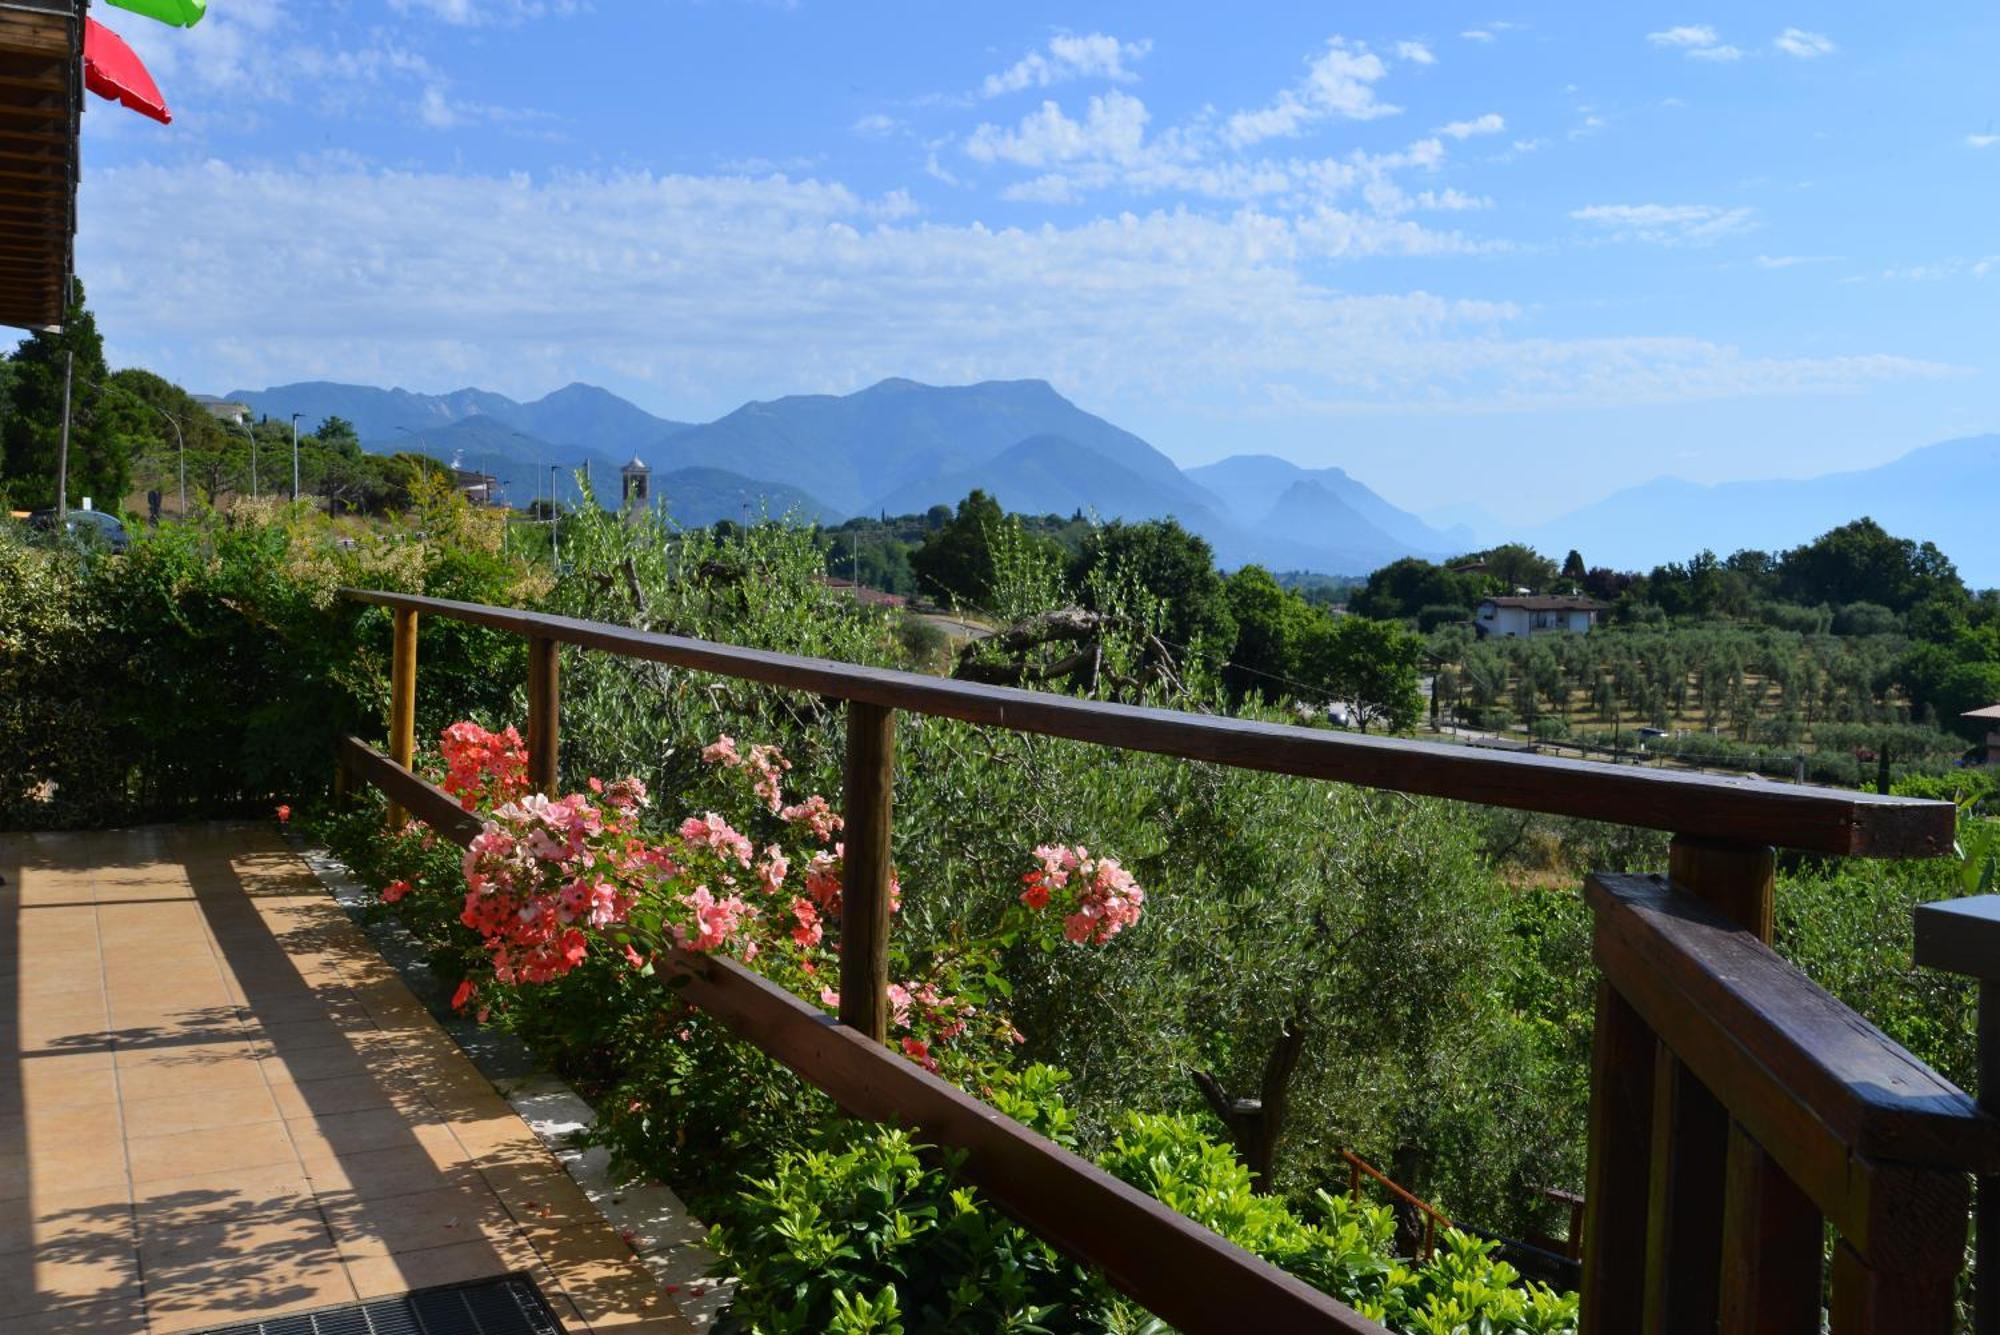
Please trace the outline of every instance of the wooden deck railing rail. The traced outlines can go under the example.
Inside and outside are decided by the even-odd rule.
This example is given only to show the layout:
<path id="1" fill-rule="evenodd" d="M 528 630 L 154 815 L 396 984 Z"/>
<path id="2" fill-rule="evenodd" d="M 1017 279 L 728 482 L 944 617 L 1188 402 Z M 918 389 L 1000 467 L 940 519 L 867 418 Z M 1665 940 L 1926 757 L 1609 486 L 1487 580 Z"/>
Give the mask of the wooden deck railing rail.
<path id="1" fill-rule="evenodd" d="M 883 1046 L 896 713 L 915 713 L 1230 766 L 1672 831 L 1667 878 L 1595 877 L 1589 884 L 1601 976 L 1594 1048 L 1584 1236 L 1584 1327 L 1592 1335 L 1691 1330 L 1818 1332 L 1822 1300 L 1822 1217 L 1837 1230 L 1830 1312 L 1835 1333 L 1950 1331 L 1950 1290 L 1964 1259 L 1968 1174 L 2000 1171 L 2000 1123 L 1770 952 L 1775 847 L 1886 859 L 1951 854 L 1956 814 L 1951 804 L 1668 771 L 1649 771 L 1120 705 L 754 650 L 542 613 L 353 589 L 346 596 L 392 610 L 395 636 L 389 754 L 353 737 L 341 743 L 342 770 L 383 790 L 393 805 L 463 843 L 477 828 L 450 797 L 411 772 L 419 614 L 518 633 L 530 643 L 527 743 L 532 782 L 550 792 L 557 777 L 563 644 L 834 698 L 847 706 L 845 933 L 838 1023 L 731 960 L 681 955 L 670 966 L 688 980 L 682 994 L 860 1116 L 914 1125 L 932 1142 L 965 1151 L 964 1172 L 1000 1206 L 1181 1329 L 1376 1331 L 1374 1324 L 908 1063 Z"/>

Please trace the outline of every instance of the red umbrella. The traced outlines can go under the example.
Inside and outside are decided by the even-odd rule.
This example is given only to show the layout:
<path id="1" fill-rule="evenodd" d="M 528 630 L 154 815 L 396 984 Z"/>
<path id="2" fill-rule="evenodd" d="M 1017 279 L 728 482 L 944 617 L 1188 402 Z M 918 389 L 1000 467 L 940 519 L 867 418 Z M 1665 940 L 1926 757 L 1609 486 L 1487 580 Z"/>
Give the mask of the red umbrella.
<path id="1" fill-rule="evenodd" d="M 172 117 L 157 86 L 141 60 L 116 33 L 93 20 L 86 19 L 84 50 L 85 82 L 90 90 L 164 124 L 171 123 Z"/>

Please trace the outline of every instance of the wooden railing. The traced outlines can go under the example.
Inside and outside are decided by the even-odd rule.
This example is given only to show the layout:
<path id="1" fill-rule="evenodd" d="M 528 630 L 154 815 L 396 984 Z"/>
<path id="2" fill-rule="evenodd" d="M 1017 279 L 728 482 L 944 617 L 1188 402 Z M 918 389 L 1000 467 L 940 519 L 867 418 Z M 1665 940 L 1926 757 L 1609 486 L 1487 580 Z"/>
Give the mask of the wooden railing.
<path id="1" fill-rule="evenodd" d="M 1338 1152 L 1350 1169 L 1349 1190 L 1350 1199 L 1357 1201 L 1362 1199 L 1364 1177 L 1385 1189 L 1390 1196 L 1424 1219 L 1423 1236 L 1414 1253 L 1418 1259 L 1428 1259 L 1435 1252 L 1437 1231 L 1440 1227 L 1447 1229 L 1454 1227 L 1453 1221 L 1435 1207 L 1396 1183 L 1352 1150 L 1344 1148 Z"/>
<path id="2" fill-rule="evenodd" d="M 341 768 L 459 843 L 478 829 L 452 799 L 411 772 L 418 619 L 421 613 L 517 633 L 529 641 L 528 750 L 533 783 L 552 792 L 558 769 L 561 646 L 569 645 L 843 700 L 847 714 L 845 912 L 838 1022 L 729 959 L 682 955 L 670 961 L 687 997 L 859 1116 L 915 1126 L 930 1142 L 964 1151 L 963 1170 L 996 1204 L 1171 1323 L 1191 1331 L 1376 1331 L 1380 1327 L 898 1057 L 884 1046 L 896 715 L 899 710 L 1199 761 L 1674 832 L 1668 877 L 1591 879 L 1600 985 L 1594 1050 L 1584 1240 L 1584 1326 L 1589 1333 L 1820 1330 L 1823 1217 L 1838 1233 L 1832 1279 L 1834 1332 L 1946 1332 L 1966 1234 L 1968 1174 L 2000 1169 L 2000 1123 L 1770 952 L 1774 847 L 1887 858 L 1940 857 L 1952 852 L 1956 813 L 1950 804 L 1668 771 L 1649 771 L 1134 707 L 760 651 L 546 614 L 354 589 L 347 596 L 392 609 L 395 639 L 389 754 L 353 737 L 341 743 Z"/>

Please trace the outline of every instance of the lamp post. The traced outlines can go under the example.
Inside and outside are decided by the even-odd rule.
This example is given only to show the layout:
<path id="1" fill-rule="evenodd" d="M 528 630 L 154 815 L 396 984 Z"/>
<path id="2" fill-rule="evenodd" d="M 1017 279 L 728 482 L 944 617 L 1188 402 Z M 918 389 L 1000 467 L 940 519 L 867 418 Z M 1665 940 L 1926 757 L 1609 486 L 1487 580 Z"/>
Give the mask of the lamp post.
<path id="1" fill-rule="evenodd" d="M 292 481 L 291 498 L 294 503 L 298 502 L 300 491 L 300 471 L 298 425 L 301 414 L 295 411 L 291 416 L 292 438 Z"/>
<path id="2" fill-rule="evenodd" d="M 121 386 L 88 382 L 91 388 L 101 391 L 108 389 L 117 389 L 129 398 L 163 417 L 172 425 L 176 435 L 179 483 L 180 509 L 181 518 L 185 519 L 187 512 L 184 435 L 177 417 L 152 402 Z"/>
<path id="3" fill-rule="evenodd" d="M 558 511 L 556 493 L 560 464 L 551 464 L 550 469 L 550 516 L 551 538 L 551 572 L 559 574 L 558 544 L 559 540 Z"/>
<path id="4" fill-rule="evenodd" d="M 257 499 L 259 495 L 257 465 L 257 443 L 253 428 L 245 421 L 239 419 L 238 424 L 244 430 L 250 446 L 250 464 L 253 501 Z"/>

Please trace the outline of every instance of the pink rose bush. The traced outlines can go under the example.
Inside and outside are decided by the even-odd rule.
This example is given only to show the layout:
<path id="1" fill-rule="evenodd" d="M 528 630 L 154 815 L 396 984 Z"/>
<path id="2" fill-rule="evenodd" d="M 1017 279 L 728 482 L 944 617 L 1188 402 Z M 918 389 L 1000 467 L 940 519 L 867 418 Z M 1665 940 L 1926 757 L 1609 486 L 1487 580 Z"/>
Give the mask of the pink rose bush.
<path id="1" fill-rule="evenodd" d="M 497 734 L 465 721 L 446 728 L 440 740 L 447 789 L 484 822 L 462 857 L 463 888 L 456 920 L 477 935 L 491 983 L 509 989 L 549 984 L 594 961 L 610 969 L 648 973 L 677 953 L 732 955 L 801 996 L 837 1011 L 844 858 L 841 817 L 821 794 L 789 799 L 784 782 L 791 765 L 776 747 L 719 737 L 701 755 L 727 783 L 739 785 L 757 840 L 712 809 L 662 820 L 640 779 L 589 780 L 586 791 L 555 797 L 527 792 L 526 753 L 512 727 Z M 1145 894 L 1118 861 L 1075 847 L 1036 847 L 1022 894 L 988 937 L 959 937 L 931 957 L 923 976 L 890 983 L 891 1041 L 913 1061 L 932 1071 L 964 1070 L 1021 1038 L 1005 1017 L 983 1006 L 999 949 L 1022 940 L 1101 947 L 1140 919 Z M 462 1010 L 488 987 L 483 970 L 453 997 Z M 396 904 L 419 889 L 399 879 L 382 890 L 383 901 Z M 891 871 L 890 910 L 900 905 L 900 886 Z"/>

